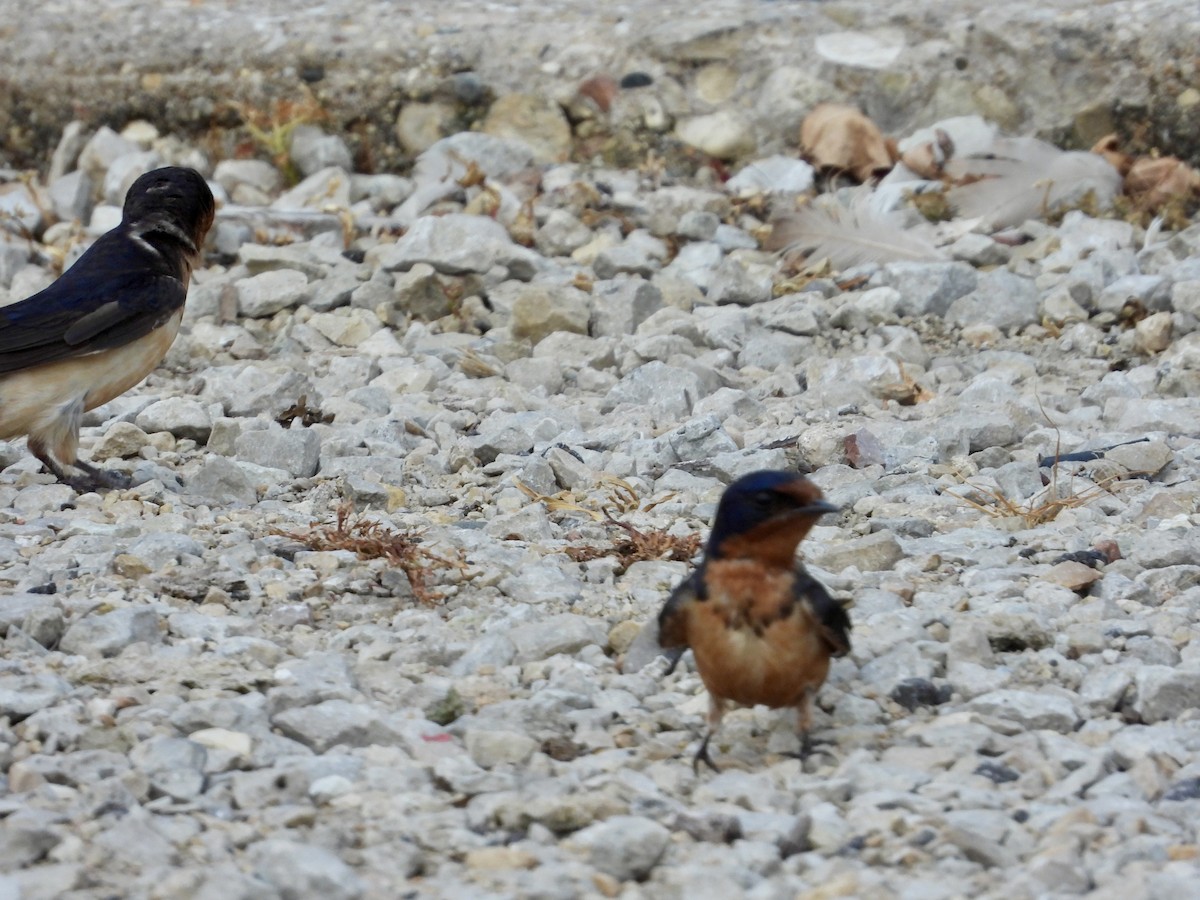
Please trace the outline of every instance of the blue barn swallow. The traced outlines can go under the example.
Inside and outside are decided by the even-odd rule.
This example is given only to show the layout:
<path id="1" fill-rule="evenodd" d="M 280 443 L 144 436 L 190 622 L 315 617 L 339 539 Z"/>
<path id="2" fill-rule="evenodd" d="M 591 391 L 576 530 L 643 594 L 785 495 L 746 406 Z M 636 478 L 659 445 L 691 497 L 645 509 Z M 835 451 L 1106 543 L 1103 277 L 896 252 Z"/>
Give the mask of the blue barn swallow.
<path id="1" fill-rule="evenodd" d="M 692 649 L 699 674 L 709 693 L 708 730 L 694 758 L 693 769 L 703 762 L 717 772 L 707 747 L 720 724 L 728 702 L 749 705 L 762 704 L 772 708 L 795 707 L 802 758 L 810 752 L 811 699 L 827 677 L 831 657 L 845 655 L 850 650 L 848 614 L 796 559 L 796 547 L 823 514 L 837 510 L 811 481 L 793 472 L 762 470 L 733 481 L 722 496 L 704 556 L 698 568 L 673 591 L 659 615 L 659 642 L 672 658 L 671 670 L 688 647 Z"/>
<path id="2" fill-rule="evenodd" d="M 0 440 L 27 435 L 30 452 L 60 481 L 81 490 L 128 485 L 128 478 L 79 461 L 77 451 L 82 413 L 105 403 L 135 386 L 162 360 L 179 330 L 191 272 L 200 260 L 202 244 L 215 215 L 214 197 L 202 176 L 190 168 L 164 167 L 139 176 L 127 193 L 120 225 L 97 240 L 55 283 L 30 297 L 0 309 Z M 85 477 L 71 477 L 65 466 L 81 469 Z"/>

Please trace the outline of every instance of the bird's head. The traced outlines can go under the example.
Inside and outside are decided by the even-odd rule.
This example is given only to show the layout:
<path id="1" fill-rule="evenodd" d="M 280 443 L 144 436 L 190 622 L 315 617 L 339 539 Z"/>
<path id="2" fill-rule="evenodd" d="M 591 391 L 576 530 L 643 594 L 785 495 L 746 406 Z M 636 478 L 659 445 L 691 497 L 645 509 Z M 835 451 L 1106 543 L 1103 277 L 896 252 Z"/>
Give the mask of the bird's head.
<path id="1" fill-rule="evenodd" d="M 136 235 L 152 242 L 163 238 L 181 244 L 192 262 L 198 258 L 202 245 L 215 216 L 215 200 L 205 180 L 195 169 L 169 166 L 153 170 L 140 176 L 128 190 L 123 209 L 123 223 Z"/>
<path id="2" fill-rule="evenodd" d="M 792 565 L 796 547 L 823 514 L 836 511 L 838 507 L 825 501 L 819 487 L 798 473 L 762 469 L 739 478 L 727 488 L 720 501 L 707 548 L 708 557 L 716 559 L 751 558 L 787 567 Z"/>

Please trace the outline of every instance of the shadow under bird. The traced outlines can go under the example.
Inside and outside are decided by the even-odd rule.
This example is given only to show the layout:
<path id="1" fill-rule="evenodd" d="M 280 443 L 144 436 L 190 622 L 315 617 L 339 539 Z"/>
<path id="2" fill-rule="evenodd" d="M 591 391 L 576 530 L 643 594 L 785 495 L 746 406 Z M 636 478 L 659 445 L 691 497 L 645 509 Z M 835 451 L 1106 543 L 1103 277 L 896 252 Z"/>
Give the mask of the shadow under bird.
<path id="1" fill-rule="evenodd" d="M 709 742 L 718 729 L 728 703 L 796 708 L 801 757 L 810 753 L 811 701 L 827 677 L 831 658 L 848 654 L 850 623 L 846 610 L 796 560 L 796 548 L 823 514 L 837 510 L 809 479 L 792 472 L 764 470 L 745 475 L 728 486 L 720 501 L 711 534 L 699 567 L 672 592 L 659 616 L 659 643 L 672 657 L 671 670 L 687 648 L 692 649 L 697 669 L 710 695 L 707 731 L 692 763 L 695 770 L 701 761 L 717 772 L 708 752 Z"/>
<path id="2" fill-rule="evenodd" d="M 27 435 L 29 450 L 58 480 L 80 490 L 128 486 L 128 476 L 102 470 L 77 458 L 82 414 L 122 394 L 144 379 L 162 360 L 179 331 L 190 275 L 200 260 L 202 244 L 215 216 L 214 198 L 202 175 L 190 168 L 164 167 L 139 176 L 126 195 L 121 224 L 98 239 L 54 284 L 22 301 L 0 308 L 0 440 Z M 69 474 L 68 466 L 80 470 L 82 477 Z"/>

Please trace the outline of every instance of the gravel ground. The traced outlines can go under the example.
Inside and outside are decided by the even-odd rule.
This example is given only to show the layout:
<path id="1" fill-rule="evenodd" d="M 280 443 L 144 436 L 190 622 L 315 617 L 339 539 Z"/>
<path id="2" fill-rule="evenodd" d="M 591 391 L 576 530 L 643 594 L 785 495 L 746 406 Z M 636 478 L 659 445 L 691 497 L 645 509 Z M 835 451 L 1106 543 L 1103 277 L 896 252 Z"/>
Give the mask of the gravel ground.
<path id="1" fill-rule="evenodd" d="M 649 74 L 665 132 L 716 112 L 735 118 L 765 153 L 793 144 L 800 120 L 817 101 L 859 104 L 887 131 L 903 134 L 951 115 L 981 114 L 1014 133 L 1032 133 L 1085 149 L 1112 130 L 1200 165 L 1200 68 L 1196 60 L 1200 23 L 1194 0 L 957 0 L 932 4 L 922 0 L 728 0 L 593 3 L 589 0 L 437 0 L 296 3 L 292 0 L 91 0 L 0 0 L 0 84 L 0 164 L 41 167 L 66 123 L 80 118 L 95 126 L 148 118 L 173 134 L 220 143 L 248 108 L 263 111 L 313 95 L 327 122 L 344 134 L 363 169 L 398 169 L 411 159 L 412 147 L 395 132 L 407 106 L 432 104 L 425 120 L 445 120 L 442 135 L 471 128 L 484 118 L 493 99 L 518 92 L 567 103 L 581 81 L 599 75 Z M 234 155 L 231 141 L 217 156 Z"/>
<path id="2" fill-rule="evenodd" d="M 412 177 L 348 174 L 346 145 L 313 129 L 291 149 L 307 178 L 288 192 L 271 165 L 243 160 L 209 165 L 198 150 L 140 129 L 77 135 L 44 206 L 88 219 L 107 228 L 132 177 L 164 161 L 203 165 L 223 200 L 207 265 L 194 276 L 184 332 L 147 382 L 86 418 L 84 452 L 140 482 L 133 489 L 80 496 L 41 473 L 20 443 L 0 446 L 0 636 L 0 898 L 593 897 L 1194 897 L 1200 848 L 1200 511 L 1200 225 L 1154 232 L 1072 211 L 1057 225 L 1028 221 L 1020 244 L 970 232 L 953 243 L 953 262 L 883 264 L 792 279 L 757 244 L 762 208 L 702 168 L 694 177 L 566 164 L 531 167 L 532 152 L 506 139 L 463 133 L 431 148 Z M 835 662 L 815 715 L 824 752 L 800 763 L 788 715 L 760 709 L 731 712 L 713 748 L 722 773 L 691 771 L 707 698 L 688 660 L 668 678 L 644 628 L 689 562 L 571 554 L 626 538 L 606 513 L 647 535 L 704 536 L 724 484 L 754 468 L 804 468 L 844 512 L 827 518 L 804 545 L 809 566 L 851 610 L 854 652 Z M 44 231 L 45 256 L 8 242 L 0 261 L 13 300 L 49 282 L 48 258 L 74 258 L 81 235 L 62 223 Z M 470 161 L 487 181 L 444 189 L 429 171 L 468 173 Z M 391 560 L 320 543 L 342 515 L 342 544 L 395 552 Z"/>

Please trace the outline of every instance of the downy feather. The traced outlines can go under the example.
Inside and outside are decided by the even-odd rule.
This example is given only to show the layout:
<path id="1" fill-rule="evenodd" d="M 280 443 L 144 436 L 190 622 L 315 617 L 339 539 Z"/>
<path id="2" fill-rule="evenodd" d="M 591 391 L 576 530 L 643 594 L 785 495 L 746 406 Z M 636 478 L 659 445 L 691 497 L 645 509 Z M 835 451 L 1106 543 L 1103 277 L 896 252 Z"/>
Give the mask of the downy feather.
<path id="1" fill-rule="evenodd" d="M 960 216 L 982 219 L 992 229 L 1016 226 L 1029 219 L 1041 218 L 1057 208 L 1077 203 L 1091 190 L 1102 207 L 1110 204 L 1121 185 L 1121 177 L 1115 168 L 1099 155 L 1087 152 L 1064 151 L 1035 138 L 1001 138 L 994 142 L 987 156 L 959 157 L 946 162 L 945 172 L 955 181 L 978 179 L 951 189 L 947 198 Z"/>
<path id="2" fill-rule="evenodd" d="M 785 252 L 802 251 L 815 258 L 827 257 L 835 268 L 844 270 L 860 264 L 899 261 L 942 261 L 948 257 L 933 244 L 932 229 L 925 225 L 908 227 L 904 213 L 884 209 L 870 190 L 859 191 L 849 205 L 815 202 L 793 213 L 786 214 L 775 221 L 767 248 Z"/>

